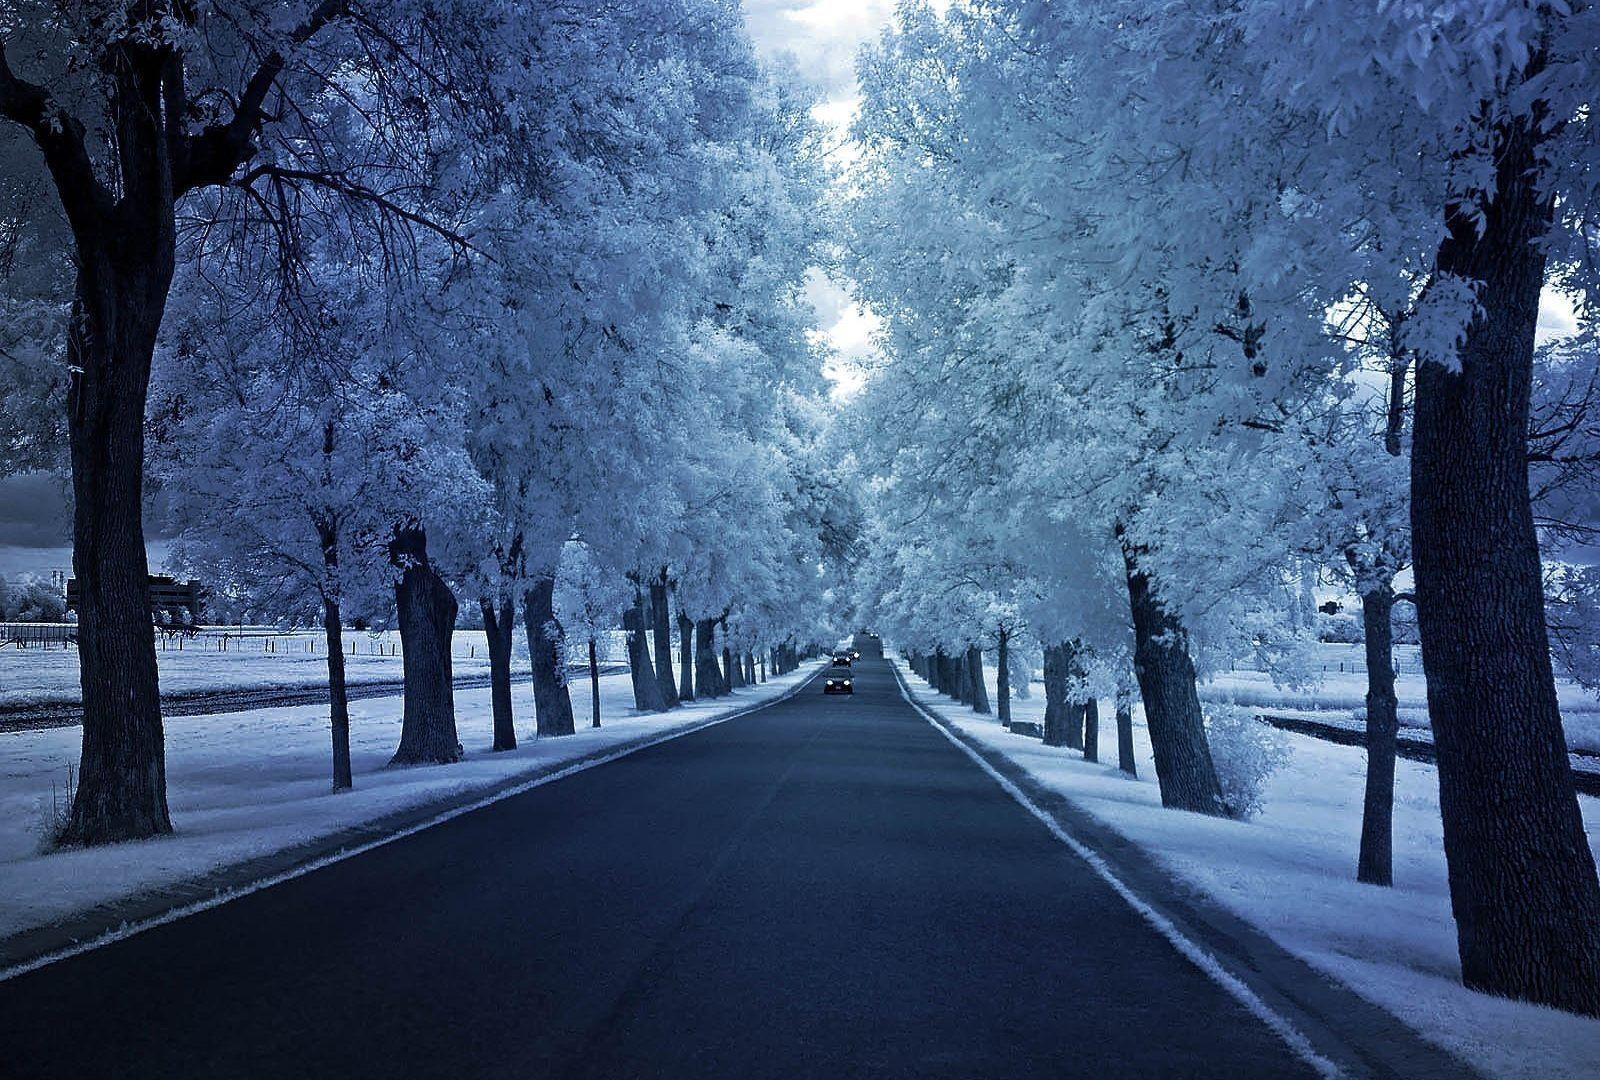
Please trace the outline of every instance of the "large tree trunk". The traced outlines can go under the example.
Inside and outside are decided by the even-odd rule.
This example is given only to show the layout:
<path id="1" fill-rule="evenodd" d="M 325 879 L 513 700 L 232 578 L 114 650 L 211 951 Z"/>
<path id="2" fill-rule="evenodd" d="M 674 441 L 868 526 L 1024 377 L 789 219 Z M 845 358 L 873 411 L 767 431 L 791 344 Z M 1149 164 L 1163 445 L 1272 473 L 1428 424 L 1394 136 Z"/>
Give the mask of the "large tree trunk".
<path id="1" fill-rule="evenodd" d="M 587 643 L 588 660 L 591 689 L 591 728 L 597 728 L 601 727 L 601 710 L 600 677 L 597 653 L 597 643 L 595 638 L 591 637 Z"/>
<path id="2" fill-rule="evenodd" d="M 78 589 L 78 654 L 83 705 L 82 746 L 78 786 L 60 842 L 71 845 L 116 842 L 170 832 L 159 689 L 142 522 L 143 422 L 153 349 L 173 271 L 174 250 L 169 202 L 164 220 L 134 235 L 79 236 L 79 267 L 67 352 L 69 370 L 68 421 L 73 493 L 73 567 Z"/>
<path id="3" fill-rule="evenodd" d="M 680 608 L 677 616 L 679 636 L 679 700 L 685 702 L 695 700 L 693 673 L 693 640 L 694 624 Z"/>
<path id="4" fill-rule="evenodd" d="M 536 732 L 538 737 L 574 735 L 575 725 L 562 649 L 564 633 L 554 611 L 553 602 L 555 580 L 553 572 L 534 578 L 524 595 L 524 615 L 534 691 Z"/>
<path id="5" fill-rule="evenodd" d="M 989 715 L 991 711 L 983 669 L 981 647 L 972 645 L 966 652 L 966 663 L 971 704 L 974 712 L 981 715 Z"/>
<path id="6" fill-rule="evenodd" d="M 419 527 L 398 527 L 390 546 L 390 559 L 402 574 L 395 588 L 403 657 L 403 723 L 400 743 L 389 764 L 394 765 L 456 762 L 463 757 L 454 714 L 451 644 L 458 606 L 450 589 L 432 567 L 427 556 L 425 531 Z"/>
<path id="7" fill-rule="evenodd" d="M 754 657 L 751 652 L 746 651 L 743 655 L 743 672 L 745 685 L 752 686 L 756 684 L 756 677 Z"/>
<path id="8" fill-rule="evenodd" d="M 636 709 L 642 712 L 659 712 L 665 710 L 666 704 L 650 658 L 650 634 L 651 618 L 646 606 L 644 593 L 636 587 L 634 603 L 624 617 L 631 679 Z"/>
<path id="9" fill-rule="evenodd" d="M 657 579 L 650 584 L 650 594 L 655 656 L 655 675 L 659 685 L 663 707 L 669 709 L 677 706 L 679 697 L 673 674 L 667 569 L 663 567 Z"/>
<path id="10" fill-rule="evenodd" d="M 1186 630 L 1152 593 L 1148 575 L 1137 567 L 1131 553 L 1125 553 L 1129 599 L 1135 635 L 1135 672 L 1140 687 L 1163 806 L 1218 816 L 1229 816 L 1205 734 L 1203 716 L 1198 697 L 1194 664 L 1188 652 Z"/>
<path id="11" fill-rule="evenodd" d="M 514 604 L 510 598 L 501 598 L 498 607 L 492 599 L 486 597 L 479 600 L 486 634 L 490 663 L 492 708 L 493 740 L 492 750 L 497 752 L 515 749 L 517 745 L 514 722 L 511 667 L 515 616 Z"/>
<path id="12" fill-rule="evenodd" d="M 1457 373 L 1427 361 L 1417 367 L 1412 465 L 1412 523 L 1418 620 L 1437 757 L 1445 851 L 1464 982 L 1471 988 L 1600 1016 L 1600 886 L 1577 802 L 1554 684 L 1543 602 L 1540 559 L 1531 510 L 1526 456 L 1533 350 L 1546 257 L 1540 245 L 1551 217 L 1551 202 L 1534 186 L 1538 167 L 1535 121 L 1519 119 L 1494 132 L 1495 192 L 1480 217 L 1472 207 L 1451 206 L 1437 260 L 1437 273 L 1479 282 L 1480 312 L 1467 329 Z M 1544 65 L 1535 58 L 1529 77 Z"/>
<path id="13" fill-rule="evenodd" d="M 1119 770 L 1131 777 L 1137 776 L 1137 767 L 1134 749 L 1131 688 L 1122 684 L 1120 677 L 1115 702 L 1115 714 L 1117 733 Z"/>
<path id="14" fill-rule="evenodd" d="M 330 696 L 330 726 L 332 746 L 333 790 L 347 790 L 353 786 L 350 752 L 350 722 L 347 691 L 345 658 L 343 648 L 337 524 L 330 516 L 317 524 L 324 565 L 325 577 L 322 594 Z M 328 452 L 332 452 L 332 429 L 329 425 Z"/>
<path id="15" fill-rule="evenodd" d="M 724 694 L 718 669 L 715 646 L 715 619 L 702 619 L 695 622 L 695 655 L 697 694 L 702 698 L 716 698 Z"/>
<path id="16" fill-rule="evenodd" d="M 996 699 L 998 718 L 1003 727 L 1009 729 L 1011 718 L 1011 705 L 1009 635 L 1005 629 L 1001 629 L 998 636 L 997 651 L 997 688 Z"/>
<path id="17" fill-rule="evenodd" d="M 1099 717 L 1098 702 L 1096 698 L 1090 697 L 1083 704 L 1084 730 L 1084 760 L 1091 762 L 1098 762 L 1099 730 Z"/>
<path id="18" fill-rule="evenodd" d="M 1392 815 L 1398 727 L 1395 676 L 1392 659 L 1392 610 L 1395 600 L 1392 588 L 1386 583 L 1361 595 L 1367 669 L 1366 720 L 1367 769 L 1357 879 L 1365 884 L 1392 885 Z"/>
<path id="19" fill-rule="evenodd" d="M 1072 699 L 1071 685 L 1076 671 L 1076 647 L 1071 642 L 1045 646 L 1045 667 L 1046 709 L 1044 719 L 1043 743 L 1048 746 L 1082 749 L 1083 706 Z"/>

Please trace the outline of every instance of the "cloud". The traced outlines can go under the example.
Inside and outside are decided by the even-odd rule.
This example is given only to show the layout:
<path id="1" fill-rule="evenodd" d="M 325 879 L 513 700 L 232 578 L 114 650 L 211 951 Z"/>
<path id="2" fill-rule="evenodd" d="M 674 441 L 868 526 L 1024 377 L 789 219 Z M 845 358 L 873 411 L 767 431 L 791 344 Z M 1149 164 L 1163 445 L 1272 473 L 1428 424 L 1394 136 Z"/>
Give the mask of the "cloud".
<path id="1" fill-rule="evenodd" d="M 70 538 L 70 501 L 59 479 L 44 473 L 25 473 L 18 475 L 0 478 L 0 545 L 28 548 L 58 548 Z"/>
<path id="2" fill-rule="evenodd" d="M 838 130 L 843 137 L 860 102 L 854 66 L 861 47 L 891 23 L 897 0 L 746 0 L 746 22 L 760 52 L 769 55 L 788 53 L 794 56 L 800 71 L 819 86 L 823 99 L 812 111 L 817 120 Z M 845 289 L 816 268 L 807 277 L 806 296 L 816 310 L 820 328 L 814 337 L 832 353 L 822 371 L 833 384 L 834 397 L 846 398 L 860 388 L 873 361 L 879 319 L 852 300 Z M 853 144 L 844 143 L 836 152 L 845 161 L 853 157 Z"/>
<path id="3" fill-rule="evenodd" d="M 875 339 L 881 323 L 872 312 L 853 301 L 843 287 L 819 270 L 813 269 L 807 276 L 806 296 L 818 313 L 818 324 L 824 328 L 816 332 L 816 339 L 828 347 L 832 355 L 823 365 L 823 375 L 833 383 L 833 395 L 838 398 L 847 398 L 864 384 L 876 353 Z"/>
<path id="4" fill-rule="evenodd" d="M 1576 333 L 1578 328 L 1575 303 L 1571 296 L 1547 287 L 1542 293 L 1537 326 L 1537 339 L 1541 343 L 1559 339 Z"/>
<path id="5" fill-rule="evenodd" d="M 786 52 L 794 55 L 803 73 L 816 82 L 829 100 L 854 96 L 855 60 L 860 47 L 891 21 L 895 0 L 746 0 L 746 22 L 759 49 L 768 54 Z"/>

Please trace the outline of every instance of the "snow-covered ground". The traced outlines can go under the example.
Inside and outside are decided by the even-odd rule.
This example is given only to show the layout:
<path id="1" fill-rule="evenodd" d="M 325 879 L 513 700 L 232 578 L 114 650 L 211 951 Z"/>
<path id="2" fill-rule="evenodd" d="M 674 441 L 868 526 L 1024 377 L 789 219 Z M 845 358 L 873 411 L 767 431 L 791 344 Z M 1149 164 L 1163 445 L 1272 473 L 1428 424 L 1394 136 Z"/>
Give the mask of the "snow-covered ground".
<path id="1" fill-rule="evenodd" d="M 197 638 L 181 641 L 158 638 L 157 651 L 162 694 L 182 694 L 200 691 L 307 687 L 327 684 L 326 653 L 322 633 L 304 630 L 281 633 L 249 626 L 242 631 L 208 630 Z M 70 647 L 0 648 L 0 706 L 80 701 L 77 649 Z M 347 680 L 353 684 L 401 679 L 403 664 L 397 632 L 346 631 Z M 480 630 L 456 630 L 452 645 L 453 671 L 458 677 L 488 674 L 489 664 L 485 634 Z M 513 669 L 521 675 L 529 670 L 523 630 L 518 626 L 513 649 Z M 606 641 L 601 650 L 601 662 L 625 655 L 619 642 Z"/>
<path id="2" fill-rule="evenodd" d="M 0 937 L 61 921 L 92 908 L 314 840 L 391 813 L 491 787 L 627 741 L 688 727 L 782 694 L 816 670 L 810 666 L 726 698 L 694 703 L 666 714 L 635 714 L 628 674 L 602 677 L 601 729 L 592 729 L 588 680 L 572 684 L 577 735 L 535 741 L 530 687 L 520 682 L 516 689 L 519 749 L 492 754 L 490 690 L 457 693 L 458 729 L 468 757 L 456 765 L 386 769 L 400 735 L 401 698 L 386 696 L 351 703 L 354 791 L 332 793 L 327 706 L 305 706 L 169 719 L 165 725 L 169 797 L 175 833 L 159 839 L 92 849 L 39 854 L 41 831 L 78 757 L 80 734 L 74 727 L 0 735 Z"/>
<path id="3" fill-rule="evenodd" d="M 1427 1037 L 1495 1076 L 1533 1078 L 1594 1077 L 1600 1062 L 1600 1021 L 1468 991 L 1461 986 L 1442 844 L 1436 772 L 1433 766 L 1402 760 L 1397 765 L 1394 829 L 1395 888 L 1368 887 L 1355 882 L 1365 767 L 1365 751 L 1286 733 L 1292 758 L 1266 785 L 1262 814 L 1244 823 L 1162 809 L 1142 715 L 1134 717 L 1139 779 L 1127 778 L 1116 769 L 1115 719 L 1102 708 L 1100 754 L 1103 764 L 1085 763 L 1078 752 L 1044 747 L 1038 740 L 1010 733 L 935 692 L 896 659 L 919 701 L 986 746 L 1001 751 L 1029 773 L 1145 848 L 1180 878 L 1201 888 L 1295 954 L 1390 1011 Z M 1580 797 L 1591 846 L 1600 851 L 1600 799 Z M 1013 719 L 1042 721 L 1044 696 L 1037 692 L 1030 701 L 1013 701 Z"/>
<path id="4" fill-rule="evenodd" d="M 1274 685 L 1271 675 L 1259 671 L 1234 669 L 1216 672 L 1200 689 L 1204 700 L 1231 701 L 1263 711 L 1273 711 L 1292 716 L 1304 715 L 1337 724 L 1348 723 L 1354 711 L 1365 708 L 1366 678 L 1362 645 L 1318 644 L 1310 674 L 1319 679 L 1313 688 L 1299 689 Z M 1557 687 L 1569 746 L 1600 753 L 1600 700 L 1575 683 L 1558 678 Z M 1429 727 L 1425 685 L 1417 646 L 1397 646 L 1394 653 L 1398 668 L 1396 687 L 1401 724 L 1426 731 Z"/>

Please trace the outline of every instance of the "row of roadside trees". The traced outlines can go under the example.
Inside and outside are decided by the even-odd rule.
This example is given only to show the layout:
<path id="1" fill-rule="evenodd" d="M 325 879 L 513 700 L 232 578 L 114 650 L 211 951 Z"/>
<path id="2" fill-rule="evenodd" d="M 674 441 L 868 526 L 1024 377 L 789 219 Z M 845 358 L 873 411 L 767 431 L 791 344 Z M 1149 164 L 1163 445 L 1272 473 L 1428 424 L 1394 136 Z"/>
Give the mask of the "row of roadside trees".
<path id="1" fill-rule="evenodd" d="M 579 646 L 625 616 L 633 630 L 636 686 L 655 686 L 645 639 L 675 612 L 726 653 L 715 691 L 750 675 L 755 655 L 784 667 L 829 602 L 817 574 L 839 511 L 822 451 L 826 425 L 805 273 L 825 260 L 827 169 L 806 83 L 785 65 L 758 63 L 736 7 L 716 0 L 473 3 L 53 4 L 9 4 L 0 57 L 7 218 L 8 410 L 20 418 L 8 445 L 7 468 L 61 467 L 72 475 L 84 733 L 79 785 L 60 842 L 90 845 L 169 832 L 158 677 L 146 598 L 145 493 L 158 486 L 178 560 L 257 609 L 326 630 L 335 788 L 352 784 L 341 636 L 352 619 L 397 624 L 405 658 L 404 724 L 395 764 L 459 759 L 449 642 L 464 603 L 477 607 L 490 643 L 496 750 L 513 747 L 512 631 L 524 625 L 540 736 L 573 732 L 565 665 L 578 654 L 561 618 L 582 623 Z M 641 709 L 672 703 L 641 692 Z"/>
<path id="2" fill-rule="evenodd" d="M 884 364 L 851 418 L 872 495 L 871 549 L 859 585 L 876 618 L 932 680 L 982 709 L 981 650 L 998 650 L 1003 688 L 1042 664 L 1049 703 L 1045 741 L 1076 746 L 1108 697 L 1123 729 L 1135 694 L 1141 699 L 1164 805 L 1219 816 L 1248 811 L 1196 689 L 1209 667 L 1246 656 L 1289 680 L 1303 676 L 1311 581 L 1359 596 L 1367 657 L 1368 779 L 1358 877 L 1389 884 L 1396 719 L 1391 637 L 1395 605 L 1415 604 L 1438 760 L 1445 843 L 1465 983 L 1475 988 L 1600 1015 L 1600 891 L 1567 760 L 1551 656 L 1593 686 L 1596 577 L 1572 556 L 1594 540 L 1594 464 L 1600 460 L 1592 305 L 1600 293 L 1592 55 L 1600 34 L 1595 6 L 1516 2 L 1464 8 L 1346 3 L 994 2 L 904 6 L 895 27 L 864 58 L 849 225 L 861 296 L 884 318 Z M 1579 306 L 1578 333 L 1539 344 L 1541 290 L 1564 289 Z"/>

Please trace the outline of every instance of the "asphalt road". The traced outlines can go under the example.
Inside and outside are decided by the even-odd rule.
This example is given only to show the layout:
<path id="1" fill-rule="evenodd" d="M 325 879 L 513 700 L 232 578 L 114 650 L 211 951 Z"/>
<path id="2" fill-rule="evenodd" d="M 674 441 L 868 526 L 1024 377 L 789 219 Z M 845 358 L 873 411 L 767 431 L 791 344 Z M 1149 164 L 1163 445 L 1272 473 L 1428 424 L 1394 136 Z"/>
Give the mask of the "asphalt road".
<path id="1" fill-rule="evenodd" d="M 1310 1073 L 1270 1031 L 1185 960 L 984 773 L 903 703 L 886 662 L 859 663 L 854 697 L 825 697 L 816 682 L 790 701 L 584 772 L 234 902 L 0 984 L 0 1073 L 7 1077 L 399 1077 L 1296 1076 Z"/>

